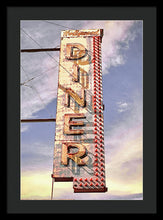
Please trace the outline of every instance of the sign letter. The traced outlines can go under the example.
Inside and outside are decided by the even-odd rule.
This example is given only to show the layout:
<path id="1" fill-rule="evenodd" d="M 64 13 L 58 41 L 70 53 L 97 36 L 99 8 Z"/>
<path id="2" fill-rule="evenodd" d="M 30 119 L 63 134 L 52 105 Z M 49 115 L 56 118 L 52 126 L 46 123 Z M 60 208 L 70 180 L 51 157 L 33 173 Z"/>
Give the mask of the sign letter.
<path id="1" fill-rule="evenodd" d="M 68 43 L 66 46 L 66 58 L 70 60 L 77 60 L 83 58 L 86 54 L 87 51 L 83 45 L 78 43 Z"/>
<path id="2" fill-rule="evenodd" d="M 84 122 L 82 121 L 72 121 L 72 118 L 76 119 L 77 118 L 85 118 L 84 114 L 65 114 L 64 117 L 64 134 L 74 135 L 75 134 L 80 135 L 84 133 L 84 130 L 82 129 L 71 129 L 72 126 L 84 126 Z"/>
<path id="3" fill-rule="evenodd" d="M 62 146 L 62 154 L 61 163 L 64 165 L 68 165 L 68 158 L 73 160 L 74 161 L 79 165 L 85 165 L 85 162 L 82 161 L 81 157 L 83 158 L 86 153 L 86 148 L 82 145 L 79 143 L 63 143 Z M 68 152 L 73 148 L 77 148 L 78 150 L 77 152 L 73 153 Z"/>

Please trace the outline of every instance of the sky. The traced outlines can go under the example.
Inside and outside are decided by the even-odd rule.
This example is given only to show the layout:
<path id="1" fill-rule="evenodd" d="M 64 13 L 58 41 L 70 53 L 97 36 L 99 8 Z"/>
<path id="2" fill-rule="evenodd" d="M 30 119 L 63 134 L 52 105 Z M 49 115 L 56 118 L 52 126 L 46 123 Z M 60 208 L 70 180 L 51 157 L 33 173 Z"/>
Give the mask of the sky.
<path id="1" fill-rule="evenodd" d="M 103 101 L 105 106 L 104 115 L 104 137 L 105 149 L 106 183 L 108 191 L 104 193 L 73 193 L 73 182 L 58 182 L 54 183 L 54 189 L 53 200 L 63 200 L 67 199 L 74 200 L 143 200 L 143 21 L 131 20 L 98 20 L 22 20 L 20 24 L 20 45 L 21 49 L 42 48 L 49 48 L 60 47 L 60 41 L 61 31 L 72 29 L 95 29 L 100 28 L 104 29 L 104 34 L 102 42 L 102 62 L 103 84 Z M 21 123 L 21 151 L 20 155 L 21 163 L 21 200 L 50 200 L 52 185 L 51 175 L 53 168 L 53 160 L 55 129 L 55 122 L 40 123 Z M 57 91 L 59 59 L 59 51 L 54 52 L 30 53 L 21 53 L 20 62 L 21 94 L 20 93 L 21 109 L 21 119 L 36 118 L 56 118 Z"/>

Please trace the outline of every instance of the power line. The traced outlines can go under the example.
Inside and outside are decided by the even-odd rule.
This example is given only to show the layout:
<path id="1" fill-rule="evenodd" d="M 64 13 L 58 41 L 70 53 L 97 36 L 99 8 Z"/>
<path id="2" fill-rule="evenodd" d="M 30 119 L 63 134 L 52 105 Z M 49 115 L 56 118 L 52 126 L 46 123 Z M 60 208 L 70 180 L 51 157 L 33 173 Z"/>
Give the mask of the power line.
<path id="1" fill-rule="evenodd" d="M 50 116 L 51 117 L 52 117 L 51 113 L 49 111 L 46 106 L 46 105 L 41 97 L 39 93 L 35 87 L 31 85 L 25 85 L 25 86 L 32 88 L 33 92 L 34 90 L 35 92 L 38 96 L 45 109 Z M 27 72 L 25 71 L 22 65 L 21 66 L 21 67 L 26 75 L 28 79 L 28 77 Z"/>
<path id="2" fill-rule="evenodd" d="M 57 23 L 45 20 L 41 20 L 41 21 L 55 25 L 66 28 L 70 29 L 74 29 L 75 28 L 66 27 L 68 26 L 61 25 Z"/>
<path id="3" fill-rule="evenodd" d="M 20 29 L 32 40 L 40 47 L 42 48 L 40 49 L 43 49 L 39 43 L 35 40 L 22 28 Z"/>
<path id="4" fill-rule="evenodd" d="M 72 74 L 58 61 L 50 54 L 46 51 L 44 52 L 56 62 L 60 65 L 58 66 L 61 66 L 69 75 L 73 77 L 73 74 Z M 32 40 L 42 49 L 42 46 L 35 40 L 22 28 L 20 29 Z M 87 92 L 91 95 L 93 95 L 92 92 L 91 93 L 88 89 Z M 78 83 L 81 85 L 82 85 L 80 82 Z"/>
<path id="5" fill-rule="evenodd" d="M 20 29 L 32 40 L 42 49 L 43 49 L 41 45 L 34 39 L 22 28 Z M 57 59 L 56 61 L 55 58 L 53 56 L 46 51 L 45 52 L 46 54 L 58 63 Z"/>
<path id="6" fill-rule="evenodd" d="M 47 70 L 36 76 L 31 78 L 32 79 L 29 79 L 19 85 L 24 85 L 28 82 L 31 81 L 36 78 L 43 75 L 44 74 L 51 70 L 56 68 L 58 65 L 55 66 Z M 38 71 L 33 71 L 35 72 L 29 73 L 32 74 L 36 72 Z M 23 68 L 21 64 L 22 70 Z"/>

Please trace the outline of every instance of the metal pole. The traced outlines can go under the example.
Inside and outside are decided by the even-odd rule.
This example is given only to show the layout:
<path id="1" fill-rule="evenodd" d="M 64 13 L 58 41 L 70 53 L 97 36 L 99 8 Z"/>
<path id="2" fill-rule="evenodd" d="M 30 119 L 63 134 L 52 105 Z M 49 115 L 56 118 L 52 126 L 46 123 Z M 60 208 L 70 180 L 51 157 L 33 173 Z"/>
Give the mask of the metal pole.
<path id="1" fill-rule="evenodd" d="M 47 119 L 21 119 L 21 121 L 22 123 L 27 122 L 54 122 L 57 120 L 54 118 L 51 118 Z"/>
<path id="2" fill-rule="evenodd" d="M 52 51 L 60 51 L 60 48 L 43 48 L 45 49 L 41 48 L 43 49 L 22 49 L 21 52 L 39 52 Z"/>
<path id="3" fill-rule="evenodd" d="M 53 188 L 54 182 L 54 178 L 52 176 L 52 185 L 51 196 L 51 200 L 53 200 Z"/>

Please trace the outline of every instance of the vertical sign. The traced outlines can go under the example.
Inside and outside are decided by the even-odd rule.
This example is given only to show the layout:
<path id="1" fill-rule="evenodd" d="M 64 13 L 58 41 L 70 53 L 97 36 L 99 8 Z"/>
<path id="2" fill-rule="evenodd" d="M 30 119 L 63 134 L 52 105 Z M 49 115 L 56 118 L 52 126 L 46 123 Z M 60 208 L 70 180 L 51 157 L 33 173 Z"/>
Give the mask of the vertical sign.
<path id="1" fill-rule="evenodd" d="M 105 169 L 104 146 L 104 130 L 103 105 L 102 78 L 101 55 L 101 45 L 103 34 L 103 29 L 96 29 L 94 30 L 72 30 L 62 31 L 61 36 L 59 71 L 57 105 L 56 124 L 55 139 L 54 156 L 53 171 L 52 178 L 56 181 L 73 181 L 74 193 L 83 192 L 106 192 L 107 190 L 105 183 Z"/>

